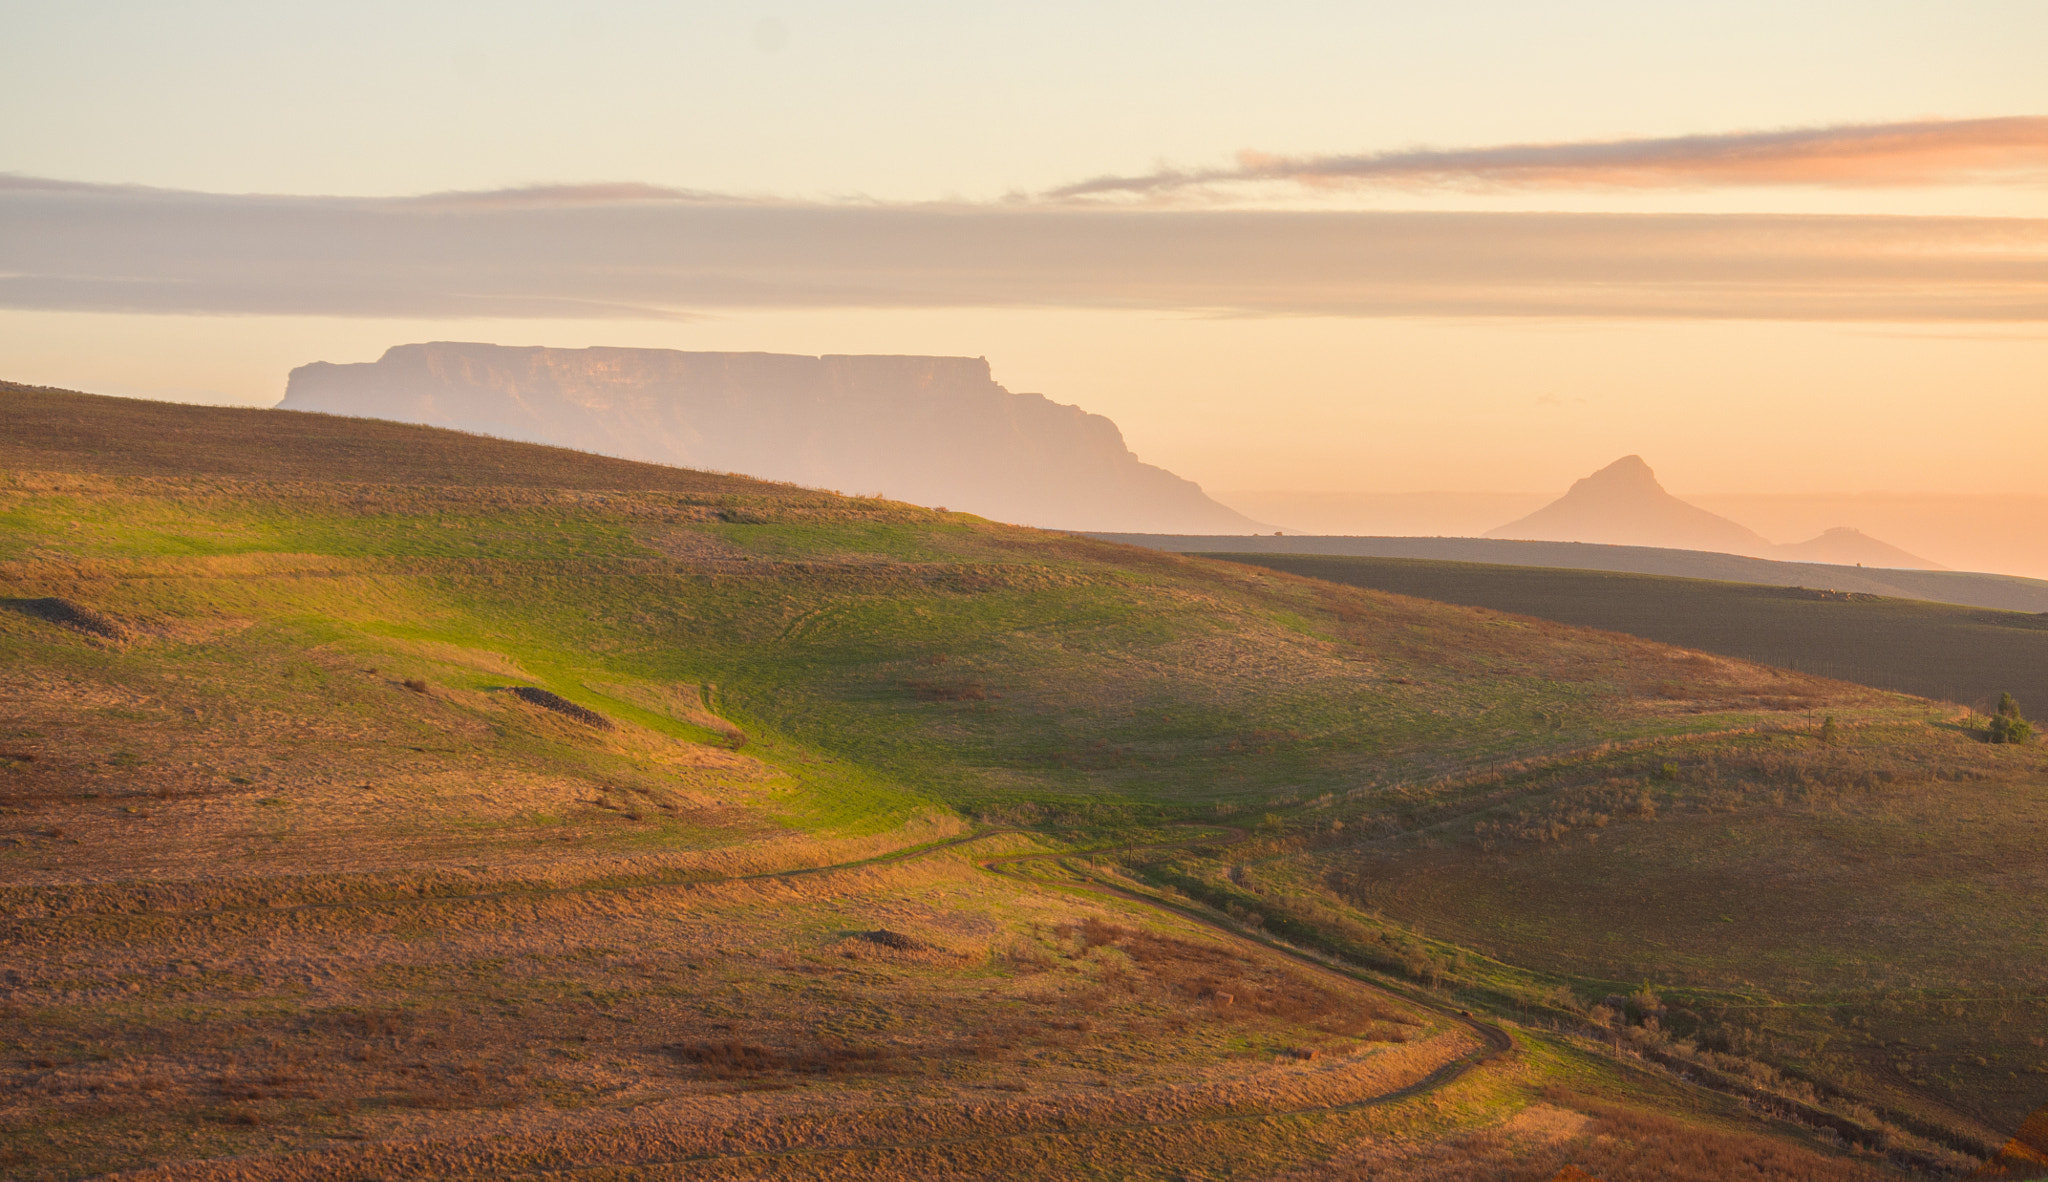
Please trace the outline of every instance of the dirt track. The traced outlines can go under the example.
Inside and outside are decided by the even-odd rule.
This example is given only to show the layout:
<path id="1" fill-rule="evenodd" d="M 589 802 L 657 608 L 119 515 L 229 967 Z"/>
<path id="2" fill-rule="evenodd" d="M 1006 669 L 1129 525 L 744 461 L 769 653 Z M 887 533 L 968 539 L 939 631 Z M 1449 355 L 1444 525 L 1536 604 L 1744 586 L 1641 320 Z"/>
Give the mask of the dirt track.
<path id="1" fill-rule="evenodd" d="M 1141 844 L 1079 852 L 1013 855 L 983 861 L 983 869 L 1012 879 L 1133 902 L 1196 924 L 1236 942 L 1283 958 L 1318 975 L 1352 984 L 1363 983 L 1399 995 L 1406 1001 L 1468 1028 L 1481 1042 L 1480 1048 L 1443 1067 L 1414 1085 L 1364 1103 L 1384 1103 L 1431 1091 L 1454 1080 L 1478 1066 L 1513 1051 L 1513 1040 L 1503 1028 L 1448 1006 L 1422 992 L 1396 987 L 1337 967 L 1276 941 L 1246 934 L 1196 910 L 1124 888 L 1094 882 L 1066 882 L 1054 884 L 1016 874 L 1011 868 L 1034 861 L 1054 860 L 1084 855 L 1113 854 L 1235 844 L 1249 838 L 1245 830 L 1223 825 L 1230 839 L 1220 843 L 1200 837 L 1181 842 Z"/>

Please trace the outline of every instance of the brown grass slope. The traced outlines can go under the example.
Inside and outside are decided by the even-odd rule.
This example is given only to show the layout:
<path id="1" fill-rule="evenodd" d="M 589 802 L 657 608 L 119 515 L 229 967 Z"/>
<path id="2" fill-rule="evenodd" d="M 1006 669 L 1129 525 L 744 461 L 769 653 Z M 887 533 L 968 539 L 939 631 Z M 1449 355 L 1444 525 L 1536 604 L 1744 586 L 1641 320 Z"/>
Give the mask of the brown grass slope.
<path id="1" fill-rule="evenodd" d="M 1453 1009 L 1549 987 L 1554 966 L 1484 965 L 1370 910 L 1375 874 L 1464 841 L 1476 814 L 1548 833 L 1606 805 L 1570 791 L 1717 799 L 1691 754 L 1751 743 L 1803 744 L 1806 710 L 1832 711 L 1879 755 L 1937 741 L 1942 766 L 1994 770 L 1929 704 L 1618 637 L 864 500 L 387 424 L 9 390 L 0 399 L 0 935 L 0 1169 L 19 1178 L 154 1177 L 1262 1177 L 1393 1146 L 1487 1162 L 1546 1121 L 1597 1127 L 1573 1153 L 1719 1132 L 1759 1178 L 1859 1176 L 1874 1163 L 1566 1033 L 1522 1029 L 1516 1054 L 1429 1094 L 1381 1102 L 1470 1049 Z M 1062 875 L 1118 872 L 1103 858 L 1046 864 L 1035 882 L 992 876 L 975 861 L 1007 852 L 1143 843 L 1171 823 L 1226 818 L 1254 833 L 1247 847 L 1179 850 L 1181 904 L 1295 938 L 1287 905 L 1308 905 L 1398 992 L 1308 974 L 1252 944 L 1125 902 L 1062 891 Z M 987 821 L 1034 829 L 939 849 Z M 1683 1128 L 1629 1122 L 1647 1103 Z M 1554 929 L 1586 922 L 1565 905 L 1543 914 Z"/>

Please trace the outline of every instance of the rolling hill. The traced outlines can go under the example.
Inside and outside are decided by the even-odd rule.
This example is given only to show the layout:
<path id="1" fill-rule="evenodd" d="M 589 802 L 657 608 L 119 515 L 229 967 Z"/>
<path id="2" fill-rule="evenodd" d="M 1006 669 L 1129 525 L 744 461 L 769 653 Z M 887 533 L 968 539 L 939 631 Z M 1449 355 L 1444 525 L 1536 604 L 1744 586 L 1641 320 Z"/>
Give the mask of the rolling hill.
<path id="1" fill-rule="evenodd" d="M 1542 1177 L 1574 1164 L 1606 1178 L 1871 1179 L 1969 1166 L 2038 1104 L 2042 871 L 2027 845 L 2048 811 L 2042 748 L 1988 745 L 1967 719 L 1927 702 L 1621 636 L 863 498 L 364 419 L 155 405 L 11 386 L 0 392 L 0 996 L 0 1160 L 10 1176 L 142 1178 L 1200 1176 Z"/>

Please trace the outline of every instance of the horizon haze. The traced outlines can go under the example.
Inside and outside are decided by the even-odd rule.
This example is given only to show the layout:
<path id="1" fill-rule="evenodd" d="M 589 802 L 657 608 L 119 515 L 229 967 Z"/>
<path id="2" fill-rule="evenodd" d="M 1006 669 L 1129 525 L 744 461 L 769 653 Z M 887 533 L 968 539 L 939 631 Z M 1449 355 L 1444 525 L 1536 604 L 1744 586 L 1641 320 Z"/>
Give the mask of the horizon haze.
<path id="1" fill-rule="evenodd" d="M 1262 14 L 1229 6 L 1040 7 L 1027 14 L 796 4 L 751 15 L 699 7 L 566 6 L 522 0 L 473 23 L 439 11 L 373 4 L 327 20 L 297 9 L 249 22 L 204 6 L 18 5 L 0 61 L 0 351 L 6 379 L 143 397 L 268 406 L 307 359 L 370 363 L 394 342 L 444 340 L 715 352 L 986 357 L 1012 389 L 1044 390 L 1117 422 L 1133 454 L 1209 488 L 1301 495 L 1549 493 L 1622 454 L 1654 454 L 1666 483 L 1713 510 L 1716 498 L 2003 498 L 2038 522 L 2048 387 L 2048 81 L 2024 48 L 2048 42 L 2048 11 L 2016 2 L 1944 4 L 1935 20 L 1903 7 L 1734 3 L 1695 11 L 1582 0 L 1538 14 L 1507 4 L 1317 6 Z M 1901 515 L 1816 521 L 1787 501 L 1754 526 L 1782 544 L 1849 524 L 1883 538 Z M 1947 565 L 1986 565 L 1988 538 L 1952 544 L 1924 529 L 1901 546 Z M 1322 528 L 1260 503 L 1243 511 L 1290 528 Z M 264 102 L 222 101 L 246 83 Z"/>

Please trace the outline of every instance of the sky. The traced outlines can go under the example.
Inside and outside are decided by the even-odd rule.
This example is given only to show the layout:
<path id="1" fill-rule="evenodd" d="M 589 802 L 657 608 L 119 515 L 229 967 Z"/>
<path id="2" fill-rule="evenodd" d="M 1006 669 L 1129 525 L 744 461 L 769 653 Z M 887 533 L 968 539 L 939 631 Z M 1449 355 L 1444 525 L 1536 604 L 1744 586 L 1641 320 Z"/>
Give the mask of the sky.
<path id="1" fill-rule="evenodd" d="M 548 4 L 11 3 L 0 43 L 0 378 L 175 400 L 272 404 L 299 363 L 364 360 L 411 340 L 987 356 L 999 381 L 1112 416 L 1137 454 L 1219 491 L 1551 493 L 1622 454 L 1644 454 L 1674 491 L 1735 495 L 1909 493 L 2048 497 L 2048 76 L 2048 6 L 2040 3 L 1518 3 Z"/>

